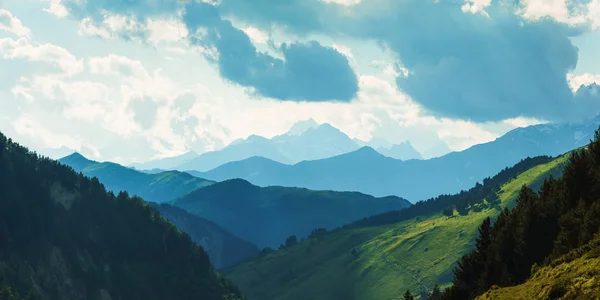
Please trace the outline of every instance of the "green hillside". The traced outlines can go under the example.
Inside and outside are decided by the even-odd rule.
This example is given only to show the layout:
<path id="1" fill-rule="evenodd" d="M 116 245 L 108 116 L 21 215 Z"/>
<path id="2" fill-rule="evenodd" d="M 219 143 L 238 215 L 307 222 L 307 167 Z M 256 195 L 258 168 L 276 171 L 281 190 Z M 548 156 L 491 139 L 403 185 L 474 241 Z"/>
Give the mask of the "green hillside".
<path id="1" fill-rule="evenodd" d="M 557 299 L 597 299 L 600 294 L 600 236 L 597 236 L 593 241 L 586 245 L 573 251 L 557 260 L 547 266 L 536 268 L 530 278 L 524 283 L 520 285 L 510 287 L 500 288 L 496 286 L 483 295 L 478 297 L 479 300 L 502 300 Z"/>
<path id="2" fill-rule="evenodd" d="M 189 236 L 179 231 L 139 198 L 131 198 L 124 192 L 117 196 L 107 191 L 97 179 L 89 179 L 50 159 L 42 158 L 0 135 L 0 233 L 0 299 L 51 299 L 56 300 L 155 299 L 166 300 L 203 299 L 207 300 L 242 299 L 239 291 L 226 280 L 215 273 L 204 250 L 193 243 Z"/>
<path id="3" fill-rule="evenodd" d="M 440 209 L 430 213 L 417 216 L 410 216 L 411 208 L 389 216 L 400 220 L 405 216 L 411 217 L 399 222 L 391 222 L 387 225 L 367 226 L 378 223 L 373 219 L 356 223 L 361 225 L 335 231 L 320 238 L 311 238 L 295 246 L 271 253 L 225 271 L 226 276 L 235 282 L 250 299 L 260 300 L 283 299 L 287 300 L 326 299 L 398 299 L 408 288 L 416 294 L 422 290 L 430 290 L 437 284 L 444 286 L 449 285 L 453 276 L 452 270 L 459 259 L 471 249 L 478 227 L 485 218 L 496 216 L 505 207 L 512 206 L 523 183 L 537 189 L 549 175 L 559 176 L 567 159 L 565 155 L 552 160 L 547 160 L 521 171 L 517 165 L 494 178 L 504 178 L 506 183 L 498 186 L 498 201 L 470 199 L 472 203 L 462 215 L 454 211 L 451 217 L 445 216 Z M 493 184 L 485 184 L 453 197 L 465 199 L 478 194 L 488 186 L 490 191 L 495 191 Z M 451 197 L 441 197 L 425 205 L 434 206 L 436 202 L 453 201 Z"/>
<path id="4" fill-rule="evenodd" d="M 155 174 L 149 174 L 142 172 L 113 163 L 107 162 L 101 163 L 89 160 L 77 153 L 76 153 L 58 160 L 62 163 L 71 167 L 77 172 L 81 172 L 85 175 L 91 177 L 96 177 L 110 190 L 116 193 L 120 191 L 128 191 L 130 194 L 139 196 L 150 202 L 162 203 L 174 199 L 215 182 L 193 176 L 187 173 L 175 171 L 167 171 Z"/>
<path id="5" fill-rule="evenodd" d="M 215 222 L 234 234 L 248 240 L 261 247 L 267 247 L 276 248 L 285 242 L 288 237 L 295 235 L 299 238 L 308 236 L 314 228 L 321 228 L 332 229 L 368 216 L 405 208 L 411 205 L 407 200 L 397 197 L 387 197 L 377 198 L 372 196 L 354 192 L 314 191 L 300 188 L 278 187 L 270 187 L 262 188 L 240 179 L 235 179 L 217 183 L 193 192 L 173 201 L 173 205 L 183 208 L 191 213 Z"/>

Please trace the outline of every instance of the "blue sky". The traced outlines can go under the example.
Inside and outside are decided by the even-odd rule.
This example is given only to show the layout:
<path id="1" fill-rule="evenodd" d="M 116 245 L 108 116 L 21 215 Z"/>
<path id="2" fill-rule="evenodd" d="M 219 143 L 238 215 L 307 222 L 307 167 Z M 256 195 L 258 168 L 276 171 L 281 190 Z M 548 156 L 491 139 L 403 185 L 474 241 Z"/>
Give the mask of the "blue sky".
<path id="1" fill-rule="evenodd" d="M 189 150 L 203 152 L 219 149 L 236 139 L 255 134 L 271 137 L 284 132 L 295 122 L 310 118 L 333 125 L 352 137 L 363 139 L 382 138 L 395 142 L 409 140 L 426 158 L 491 140 L 516 127 L 545 122 L 577 121 L 596 116 L 600 108 L 596 82 L 600 82 L 600 0 L 524 0 L 520 1 L 460 0 L 253 0 L 188 1 L 166 0 L 87 0 L 3 0 L 0 7 L 0 131 L 22 143 L 47 155 L 62 147 L 74 149 L 96 159 L 126 163 L 179 154 Z"/>

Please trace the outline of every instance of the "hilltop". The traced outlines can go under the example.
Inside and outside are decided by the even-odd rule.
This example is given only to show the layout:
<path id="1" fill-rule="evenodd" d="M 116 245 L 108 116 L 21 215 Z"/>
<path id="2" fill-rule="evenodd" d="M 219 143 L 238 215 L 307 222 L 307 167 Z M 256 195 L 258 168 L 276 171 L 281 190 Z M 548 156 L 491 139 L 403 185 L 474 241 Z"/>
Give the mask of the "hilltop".
<path id="1" fill-rule="evenodd" d="M 321 227 L 327 229 L 332 229 L 368 216 L 409 207 L 410 203 L 406 200 L 398 197 L 388 197 L 378 198 L 360 193 L 348 192 L 316 191 L 299 188 L 280 187 L 276 186 L 263 188 L 255 186 L 244 180 L 234 179 L 217 183 L 195 191 L 171 202 L 174 205 L 219 224 L 234 234 L 250 241 L 261 247 L 269 247 L 276 248 L 285 242 L 286 238 L 295 235 L 299 238 L 307 237 L 313 229 Z"/>
<path id="2" fill-rule="evenodd" d="M 131 198 L 125 192 L 116 196 L 110 192 L 96 179 L 90 179 L 55 161 L 40 157 L 8 139 L 0 134 L 0 252 L 0 296 L 12 299 L 67 299 L 71 300 L 98 299 L 190 299 L 234 300 L 243 298 L 237 288 L 215 273 L 204 250 L 193 243 L 187 234 L 182 233 L 160 216 L 158 212 L 138 198 Z"/>

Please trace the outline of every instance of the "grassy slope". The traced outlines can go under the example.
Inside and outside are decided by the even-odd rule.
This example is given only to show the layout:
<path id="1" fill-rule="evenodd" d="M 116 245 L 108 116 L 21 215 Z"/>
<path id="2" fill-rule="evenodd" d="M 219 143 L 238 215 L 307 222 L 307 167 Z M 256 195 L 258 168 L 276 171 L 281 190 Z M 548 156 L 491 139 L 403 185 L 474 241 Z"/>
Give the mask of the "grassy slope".
<path id="1" fill-rule="evenodd" d="M 478 227 L 484 218 L 496 216 L 500 211 L 496 209 L 486 209 L 478 212 L 472 211 L 466 216 L 445 217 L 441 213 L 416 218 L 391 225 L 338 231 L 328 235 L 322 241 L 308 240 L 294 247 L 273 253 L 225 272 L 227 276 L 235 282 L 250 299 L 284 299 L 289 300 L 304 299 L 394 299 L 400 297 L 407 288 L 414 292 L 424 289 L 429 289 L 436 283 L 443 286 L 450 283 L 455 262 L 471 248 Z M 551 174 L 558 176 L 562 170 L 561 166 L 567 159 L 566 154 L 549 163 L 537 166 L 521 174 L 515 179 L 504 185 L 499 194 L 503 207 L 512 206 L 523 183 L 538 189 L 544 179 Z"/>
<path id="2" fill-rule="evenodd" d="M 598 237 L 596 240 L 585 246 L 566 255 L 549 266 L 542 267 L 533 272 L 531 278 L 521 285 L 510 287 L 501 288 L 495 287 L 482 296 L 477 298 L 481 300 L 496 299 L 521 299 L 525 300 L 532 299 L 597 299 L 600 294 L 600 240 Z"/>

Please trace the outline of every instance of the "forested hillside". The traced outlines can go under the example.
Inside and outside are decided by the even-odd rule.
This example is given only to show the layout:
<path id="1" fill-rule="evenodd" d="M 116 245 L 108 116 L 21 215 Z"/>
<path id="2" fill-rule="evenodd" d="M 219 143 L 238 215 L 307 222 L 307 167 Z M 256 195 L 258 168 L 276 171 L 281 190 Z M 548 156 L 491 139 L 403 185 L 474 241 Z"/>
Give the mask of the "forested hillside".
<path id="1" fill-rule="evenodd" d="M 588 147 L 574 151 L 570 157 L 561 178 L 546 180 L 538 193 L 525 186 L 520 191 L 516 206 L 513 210 L 505 209 L 493 224 L 487 219 L 480 225 L 476 248 L 461 259 L 455 272 L 453 286 L 445 292 L 444 299 L 471 299 L 483 293 L 495 285 L 500 287 L 516 285 L 525 282 L 530 276 L 533 270 L 560 262 L 559 258 L 575 248 L 583 247 L 591 241 L 600 228 L 600 131 L 596 130 L 594 141 Z M 551 295 L 553 299 L 563 296 L 576 287 L 563 286 Z M 597 243 L 590 245 L 594 253 L 598 253 L 598 247 Z M 592 273 L 600 271 L 596 266 L 587 270 Z M 578 272 L 575 267 L 572 272 Z"/>
<path id="2" fill-rule="evenodd" d="M 472 249 L 479 224 L 486 218 L 496 216 L 506 207 L 513 207 L 520 187 L 525 183 L 535 189 L 541 186 L 545 178 L 561 175 L 567 155 L 555 158 L 545 157 L 529 158 L 466 191 L 453 195 L 445 195 L 418 203 L 407 209 L 366 218 L 330 232 L 320 229 L 314 230 L 308 240 L 262 256 L 224 271 L 227 277 L 232 279 L 251 300 L 294 300 L 315 299 L 322 300 L 345 299 L 401 299 L 408 288 L 416 295 L 431 293 L 436 285 L 445 286 L 451 283 L 453 275 L 452 271 L 459 258 Z"/>
<path id="3" fill-rule="evenodd" d="M 55 299 L 59 300 L 98 299 L 174 299 L 242 299 L 240 292 L 226 280 L 215 273 L 204 250 L 193 243 L 189 236 L 179 231 L 139 198 L 131 198 L 125 192 L 116 196 L 108 191 L 96 178 L 90 179 L 55 161 L 38 156 L 0 134 L 0 252 L 0 294 L 3 299 Z"/>
<path id="4" fill-rule="evenodd" d="M 104 184 L 107 189 L 116 193 L 123 191 L 127 191 L 132 195 L 136 195 L 141 197 L 147 201 L 161 203 L 177 198 L 199 188 L 207 186 L 215 182 L 192 176 L 187 173 L 175 171 L 167 171 L 150 174 L 135 170 L 115 163 L 107 162 L 101 163 L 87 159 L 78 153 L 75 153 L 59 160 L 62 163 L 72 167 L 77 172 L 81 172 L 85 175 L 91 177 L 96 177 Z"/>
<path id="5" fill-rule="evenodd" d="M 524 283 L 519 285 L 501 288 L 495 285 L 487 292 L 483 295 L 476 298 L 482 300 L 519 300 L 542 299 L 575 299 L 590 300 L 597 299 L 600 294 L 600 282 L 598 279 L 600 275 L 600 236 L 597 235 L 590 243 L 575 249 L 546 265 L 533 267 L 530 278 Z"/>

